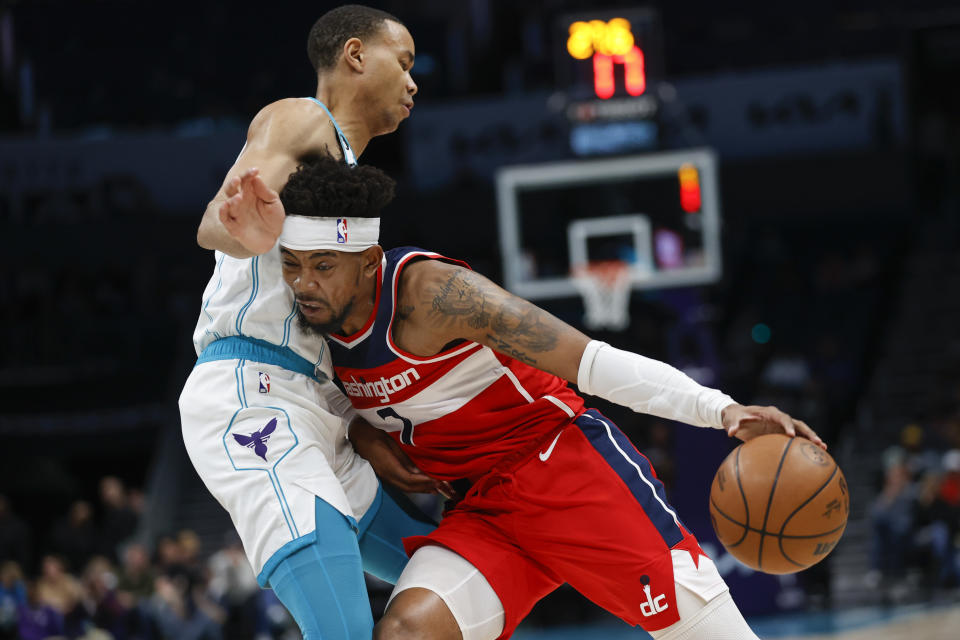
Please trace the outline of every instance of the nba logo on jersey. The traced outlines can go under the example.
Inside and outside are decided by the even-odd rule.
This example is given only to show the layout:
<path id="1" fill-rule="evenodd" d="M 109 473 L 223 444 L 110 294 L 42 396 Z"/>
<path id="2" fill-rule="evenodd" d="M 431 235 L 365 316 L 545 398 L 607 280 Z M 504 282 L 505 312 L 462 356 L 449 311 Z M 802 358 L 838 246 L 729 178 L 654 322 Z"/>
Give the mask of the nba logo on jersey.
<path id="1" fill-rule="evenodd" d="M 338 218 L 337 221 L 337 242 L 342 244 L 347 243 L 348 232 L 347 229 L 347 219 Z"/>
<path id="2" fill-rule="evenodd" d="M 258 372 L 259 384 L 259 392 L 266 395 L 270 390 L 270 379 L 269 375 L 263 372 Z"/>

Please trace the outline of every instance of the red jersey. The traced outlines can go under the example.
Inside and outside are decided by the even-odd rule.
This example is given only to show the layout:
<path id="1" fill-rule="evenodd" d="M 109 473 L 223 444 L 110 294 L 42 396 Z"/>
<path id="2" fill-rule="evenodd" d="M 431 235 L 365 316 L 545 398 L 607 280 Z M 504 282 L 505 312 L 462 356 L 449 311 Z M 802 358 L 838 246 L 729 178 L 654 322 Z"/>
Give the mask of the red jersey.
<path id="1" fill-rule="evenodd" d="M 431 357 L 420 357 L 405 352 L 392 341 L 391 329 L 396 310 L 397 285 L 404 266 L 417 259 L 445 259 L 437 254 L 410 247 L 389 251 L 378 275 L 376 306 L 366 325 L 353 336 L 329 336 L 334 368 L 346 394 L 363 417 L 395 438 L 414 462 L 430 476 L 447 480 L 466 478 L 475 482 L 430 535 L 403 539 L 408 555 L 427 544 L 439 544 L 464 557 L 485 576 L 504 608 L 504 626 L 499 640 L 507 639 L 536 601 L 565 582 L 631 625 L 639 625 L 650 631 L 666 628 L 680 619 L 674 586 L 676 562 L 688 584 L 707 585 L 696 592 L 708 601 L 727 588 L 711 564 L 703 562 L 698 544 L 668 504 L 663 488 L 650 464 L 619 429 L 596 411 L 584 411 L 583 400 L 561 379 L 472 342 L 460 342 Z"/>
<path id="2" fill-rule="evenodd" d="M 393 342 L 391 330 L 396 311 L 396 294 L 402 269 L 416 259 L 440 259 L 469 268 L 466 264 L 418 248 L 404 247 L 388 251 L 378 274 L 375 308 L 365 326 L 352 336 L 329 335 L 332 360 L 342 388 L 361 416 L 396 439 L 418 467 L 431 476 L 443 480 L 476 479 L 490 471 L 505 454 L 535 447 L 544 437 L 570 423 L 584 411 L 584 401 L 561 379 L 474 342 L 462 341 L 434 356 L 422 357 L 405 352 Z"/>

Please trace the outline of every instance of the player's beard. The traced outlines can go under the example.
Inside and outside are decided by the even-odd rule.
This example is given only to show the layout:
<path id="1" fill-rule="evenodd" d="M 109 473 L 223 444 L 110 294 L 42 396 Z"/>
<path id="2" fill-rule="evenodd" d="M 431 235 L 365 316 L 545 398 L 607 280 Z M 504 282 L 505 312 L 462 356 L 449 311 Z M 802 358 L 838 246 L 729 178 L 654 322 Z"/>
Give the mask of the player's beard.
<path id="1" fill-rule="evenodd" d="M 297 318 L 299 327 L 307 333 L 321 336 L 325 336 L 331 333 L 340 333 L 343 323 L 352 309 L 354 299 L 352 299 L 341 309 L 342 310 L 328 321 L 323 323 L 314 323 L 309 321 L 304 315 L 299 304 L 297 304 Z"/>

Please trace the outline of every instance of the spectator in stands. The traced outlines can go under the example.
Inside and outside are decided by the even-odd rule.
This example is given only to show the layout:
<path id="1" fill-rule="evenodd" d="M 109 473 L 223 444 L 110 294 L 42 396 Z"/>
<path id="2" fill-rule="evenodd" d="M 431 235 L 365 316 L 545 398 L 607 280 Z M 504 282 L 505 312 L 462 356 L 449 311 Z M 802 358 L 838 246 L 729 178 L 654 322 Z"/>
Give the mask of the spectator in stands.
<path id="1" fill-rule="evenodd" d="M 31 559 L 30 534 L 27 525 L 12 511 L 8 499 L 0 493 L 0 561 L 11 560 L 18 563 L 22 567 L 28 567 Z"/>
<path id="2" fill-rule="evenodd" d="M 68 514 L 55 525 L 51 537 L 51 545 L 53 550 L 65 559 L 69 568 L 75 571 L 80 571 L 91 557 L 95 554 L 100 544 L 97 531 L 93 521 L 93 513 L 91 505 L 87 501 L 79 500 L 71 504 Z"/>
<path id="3" fill-rule="evenodd" d="M 936 472 L 940 467 L 941 454 L 932 449 L 925 447 L 927 436 L 923 427 L 916 423 L 910 423 L 901 430 L 900 437 L 900 444 L 905 453 L 905 462 L 913 480 L 919 480 L 930 472 Z"/>
<path id="4" fill-rule="evenodd" d="M 914 504 L 916 497 L 915 487 L 911 482 L 909 471 L 905 463 L 903 451 L 898 447 L 892 447 L 885 452 L 885 473 L 883 486 L 880 494 L 875 500 L 870 511 L 872 527 L 871 570 L 867 577 L 868 584 L 873 587 L 879 586 L 881 580 L 888 585 L 903 576 L 910 538 L 914 522 Z"/>
<path id="5" fill-rule="evenodd" d="M 83 574 L 83 585 L 85 593 L 85 599 L 84 603 L 88 616 L 95 627 L 109 632 L 115 640 L 124 640 L 128 637 L 127 628 L 127 609 L 122 603 L 116 591 L 117 577 L 113 566 L 107 559 L 101 556 L 97 556 L 90 561 Z"/>
<path id="6" fill-rule="evenodd" d="M 177 533 L 177 541 L 181 550 L 183 564 L 193 577 L 202 573 L 202 569 L 200 556 L 201 550 L 201 540 L 193 530 L 185 529 Z"/>
<path id="7" fill-rule="evenodd" d="M 5 561 L 0 568 L 0 640 L 12 640 L 17 638 L 18 609 L 27 605 L 27 592 L 22 572 L 18 564 L 12 561 Z"/>
<path id="8" fill-rule="evenodd" d="M 218 622 L 208 612 L 207 604 L 195 597 L 193 585 L 184 574 L 171 577 L 161 575 L 156 579 L 156 592 L 150 604 L 158 635 L 158 640 L 221 640 L 222 634 Z"/>
<path id="9" fill-rule="evenodd" d="M 42 559 L 41 568 L 41 575 L 36 582 L 37 597 L 43 602 L 53 607 L 62 614 L 66 615 L 74 609 L 81 599 L 83 594 L 81 585 L 77 579 L 66 571 L 65 565 L 62 559 L 54 555 L 47 555 Z"/>
<path id="10" fill-rule="evenodd" d="M 118 579 L 117 596 L 120 603 L 127 611 L 125 629 L 132 634 L 140 633 L 140 638 L 150 626 L 149 619 L 150 614 L 148 604 L 150 598 L 153 594 L 156 572 L 150 561 L 149 553 L 143 545 L 137 543 L 133 543 L 126 546 L 122 551 L 123 565 Z"/>
<path id="11" fill-rule="evenodd" d="M 58 610 L 46 603 L 40 598 L 38 586 L 32 582 L 27 585 L 27 600 L 18 610 L 18 623 L 19 639 L 24 640 L 47 640 L 52 637 L 64 636 L 65 631 L 64 618 Z"/>
<path id="12" fill-rule="evenodd" d="M 926 490 L 922 492 L 918 501 L 918 519 L 925 525 L 916 533 L 919 544 L 928 549 L 931 561 L 930 566 L 934 584 L 941 587 L 953 587 L 960 586 L 960 549 L 956 543 L 957 538 L 960 533 L 960 450 L 954 449 L 947 452 L 943 457 L 942 474 L 930 474 L 927 479 Z"/>
<path id="13" fill-rule="evenodd" d="M 255 629 L 263 632 L 269 625 L 261 618 L 261 607 L 258 606 L 257 597 L 261 591 L 258 585 L 252 568 L 244 552 L 238 536 L 232 531 L 224 548 L 213 554 L 208 561 L 207 566 L 210 574 L 209 591 L 211 597 L 225 609 L 227 618 L 224 627 L 224 635 L 228 638 L 241 637 L 243 630 Z"/>
<path id="14" fill-rule="evenodd" d="M 50 606 L 62 616 L 62 622 L 67 632 L 81 630 L 83 620 L 87 617 L 80 604 L 84 596 L 82 585 L 77 578 L 67 572 L 64 561 L 55 555 L 47 555 L 42 559 L 41 568 L 41 575 L 36 582 L 36 594 L 38 599 L 42 604 Z"/>
<path id="15" fill-rule="evenodd" d="M 180 542 L 175 538 L 171 536 L 162 536 L 157 544 L 156 563 L 159 574 L 169 577 L 181 575 L 189 576 L 190 572 L 187 566 L 185 554 Z"/>
<path id="16" fill-rule="evenodd" d="M 118 588 L 122 598 L 127 600 L 127 607 L 131 606 L 136 600 L 148 597 L 153 593 L 155 576 L 154 570 L 150 563 L 149 554 L 143 545 L 136 543 L 132 543 L 123 550 L 123 565 L 118 582 Z"/>
<path id="17" fill-rule="evenodd" d="M 103 510 L 103 516 L 101 528 L 101 553 L 111 559 L 116 560 L 119 545 L 133 535 L 138 524 L 138 515 L 130 506 L 127 500 L 125 487 L 119 479 L 113 476 L 105 476 L 100 483 L 100 493 Z"/>

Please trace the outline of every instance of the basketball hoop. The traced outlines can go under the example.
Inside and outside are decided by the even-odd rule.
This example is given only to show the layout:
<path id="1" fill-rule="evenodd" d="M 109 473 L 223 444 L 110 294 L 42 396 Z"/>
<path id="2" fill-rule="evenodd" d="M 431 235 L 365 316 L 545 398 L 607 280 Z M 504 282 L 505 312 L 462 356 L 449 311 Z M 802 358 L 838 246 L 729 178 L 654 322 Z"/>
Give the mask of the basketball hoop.
<path id="1" fill-rule="evenodd" d="M 629 301 L 632 276 L 630 263 L 618 260 L 595 261 L 573 269 L 571 278 L 583 299 L 586 312 L 584 319 L 585 326 L 590 329 L 599 329 L 622 330 L 629 326 Z"/>

